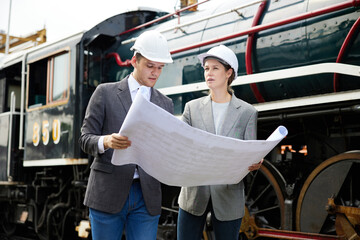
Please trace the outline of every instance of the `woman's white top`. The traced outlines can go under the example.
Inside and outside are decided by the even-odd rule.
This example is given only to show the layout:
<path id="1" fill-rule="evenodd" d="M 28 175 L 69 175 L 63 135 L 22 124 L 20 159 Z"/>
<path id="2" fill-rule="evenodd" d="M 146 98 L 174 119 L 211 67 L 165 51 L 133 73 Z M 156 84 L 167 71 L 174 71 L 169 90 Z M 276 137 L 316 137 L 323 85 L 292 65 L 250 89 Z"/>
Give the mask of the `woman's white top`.
<path id="1" fill-rule="evenodd" d="M 220 133 L 222 128 L 222 124 L 223 124 L 226 113 L 228 107 L 230 102 L 222 103 L 217 103 L 213 101 L 212 102 L 212 110 L 214 122 L 216 134 Z"/>

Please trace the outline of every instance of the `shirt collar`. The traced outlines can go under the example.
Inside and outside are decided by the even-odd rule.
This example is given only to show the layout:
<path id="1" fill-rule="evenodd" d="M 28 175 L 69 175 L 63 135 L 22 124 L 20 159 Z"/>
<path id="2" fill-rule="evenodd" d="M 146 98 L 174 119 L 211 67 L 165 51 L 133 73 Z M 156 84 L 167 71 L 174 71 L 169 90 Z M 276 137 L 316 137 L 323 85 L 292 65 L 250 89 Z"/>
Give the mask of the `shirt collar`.
<path id="1" fill-rule="evenodd" d="M 136 81 L 132 74 L 131 73 L 128 79 L 128 83 L 130 92 L 137 90 L 139 88 L 140 88 L 141 85 Z"/>

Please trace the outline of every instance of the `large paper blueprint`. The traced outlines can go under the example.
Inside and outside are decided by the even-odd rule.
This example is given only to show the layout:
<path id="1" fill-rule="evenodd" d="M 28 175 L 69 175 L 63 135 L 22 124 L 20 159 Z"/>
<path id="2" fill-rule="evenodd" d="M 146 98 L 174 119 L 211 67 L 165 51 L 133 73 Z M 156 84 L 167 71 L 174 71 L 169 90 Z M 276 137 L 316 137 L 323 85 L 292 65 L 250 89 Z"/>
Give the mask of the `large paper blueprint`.
<path id="1" fill-rule="evenodd" d="M 267 140 L 254 140 L 246 141 L 215 135 L 190 126 L 149 101 L 145 100 L 141 94 L 137 94 L 135 99 L 120 130 L 120 134 L 129 138 L 132 143 L 131 147 L 124 150 L 115 150 L 112 159 L 112 163 L 116 165 L 121 165 L 133 163 L 138 165 L 150 175 L 162 182 L 168 185 L 179 186 L 193 186 L 223 184 L 234 184 L 239 182 L 247 175 L 249 166 L 258 162 L 268 154 L 287 134 L 287 129 L 282 126 L 278 127 Z"/>

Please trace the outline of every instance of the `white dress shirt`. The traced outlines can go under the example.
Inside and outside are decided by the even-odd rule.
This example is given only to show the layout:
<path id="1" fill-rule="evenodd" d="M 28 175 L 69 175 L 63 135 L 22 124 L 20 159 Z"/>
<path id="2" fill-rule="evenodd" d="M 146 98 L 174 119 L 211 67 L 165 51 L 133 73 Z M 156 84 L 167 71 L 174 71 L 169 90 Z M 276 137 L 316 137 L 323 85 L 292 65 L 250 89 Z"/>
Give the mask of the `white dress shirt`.
<path id="1" fill-rule="evenodd" d="M 218 135 L 221 132 L 222 128 L 222 127 L 226 113 L 228 107 L 230 102 L 222 103 L 217 103 L 213 101 L 212 102 L 212 109 L 214 122 L 216 134 Z"/>

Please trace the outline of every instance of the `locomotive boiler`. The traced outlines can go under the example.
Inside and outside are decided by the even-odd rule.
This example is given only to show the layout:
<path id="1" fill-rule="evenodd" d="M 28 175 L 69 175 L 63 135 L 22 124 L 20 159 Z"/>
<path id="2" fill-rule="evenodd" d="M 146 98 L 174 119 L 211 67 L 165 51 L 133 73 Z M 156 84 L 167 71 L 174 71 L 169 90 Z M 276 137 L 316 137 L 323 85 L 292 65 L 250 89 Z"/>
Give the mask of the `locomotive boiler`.
<path id="1" fill-rule="evenodd" d="M 264 163 L 259 171 L 249 173 L 244 180 L 246 192 L 246 212 L 239 235 L 239 239 L 271 238 L 294 239 L 345 239 L 360 238 L 360 116 L 360 0 L 230 0 L 214 2 L 206 9 L 207 0 L 200 3 L 205 8 L 194 12 L 191 6 L 170 14 L 154 9 L 142 8 L 114 16 L 86 31 L 56 42 L 43 44 L 31 49 L 9 55 L 0 60 L 0 223 L 2 236 L 20 235 L 37 239 L 65 239 L 92 238 L 89 232 L 88 209 L 82 204 L 92 158 L 81 151 L 78 142 L 82 121 L 89 98 L 100 83 L 119 81 L 133 71 L 129 61 L 133 55 L 130 49 L 138 35 L 149 29 L 157 29 L 167 38 L 174 63 L 166 65 L 155 87 L 174 100 L 175 115 L 180 115 L 186 102 L 208 94 L 201 65 L 196 56 L 219 44 L 224 44 L 235 52 L 239 62 L 239 77 L 233 82 L 232 87 L 236 96 L 252 104 L 259 111 L 258 128 L 258 139 L 266 139 L 278 125 L 287 126 L 289 135 L 266 156 Z M 179 188 L 163 185 L 163 209 L 159 224 L 158 239 L 176 239 L 177 199 Z M 210 222 L 204 230 L 204 239 L 213 239 Z"/>

